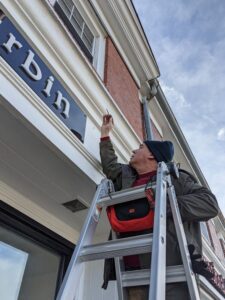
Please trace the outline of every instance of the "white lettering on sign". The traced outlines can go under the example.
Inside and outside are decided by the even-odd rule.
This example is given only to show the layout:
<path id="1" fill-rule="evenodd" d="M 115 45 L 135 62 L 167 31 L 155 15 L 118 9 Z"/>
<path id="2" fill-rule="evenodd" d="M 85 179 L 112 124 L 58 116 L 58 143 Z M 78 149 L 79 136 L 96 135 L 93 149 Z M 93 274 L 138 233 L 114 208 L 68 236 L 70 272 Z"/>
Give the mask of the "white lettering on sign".
<path id="1" fill-rule="evenodd" d="M 38 65 L 34 60 L 34 56 L 35 54 L 30 50 L 28 50 L 28 55 L 25 61 L 21 66 L 21 67 L 30 77 L 36 81 L 40 80 L 42 77 L 42 73 L 39 66 Z M 33 71 L 32 73 L 31 67 L 35 70 L 35 74 Z"/>
<path id="2" fill-rule="evenodd" d="M 18 41 L 16 40 L 15 36 L 11 33 L 9 33 L 9 38 L 7 42 L 5 43 L 3 43 L 2 47 L 6 49 L 7 51 L 7 52 L 11 53 L 12 52 L 12 48 L 14 45 L 17 49 L 22 48 L 22 44 Z"/>
<path id="3" fill-rule="evenodd" d="M 41 91 L 43 92 L 45 96 L 50 96 L 51 89 L 53 85 L 54 79 L 54 77 L 53 76 L 49 76 L 48 80 L 47 78 L 47 83 L 45 89 Z"/>
<path id="4" fill-rule="evenodd" d="M 57 91 L 57 98 L 53 105 L 58 109 L 61 109 L 61 105 L 63 101 L 64 105 L 64 108 L 62 114 L 65 118 L 69 118 L 69 114 L 70 104 L 68 100 L 61 95 L 63 94 L 59 91 Z"/>
<path id="5" fill-rule="evenodd" d="M 28 52 L 27 57 L 26 57 L 24 62 L 20 66 L 27 75 L 32 79 L 36 81 L 38 81 L 42 79 L 42 72 L 38 64 L 34 59 L 35 53 L 31 50 L 30 49 L 26 52 Z M 56 94 L 57 94 L 55 101 L 52 105 L 53 105 L 58 109 L 62 109 L 62 114 L 64 118 L 69 118 L 70 102 L 64 97 L 63 97 L 62 93 L 58 90 Z M 7 34 L 9 37 L 7 41 L 1 45 L 7 52 L 10 55 L 13 51 L 13 47 L 17 49 L 19 49 L 23 47 L 23 46 L 16 38 L 12 33 Z M 55 80 L 53 76 L 49 76 L 46 81 L 46 83 L 45 87 L 42 91 L 46 98 L 51 96 L 51 91 Z"/>

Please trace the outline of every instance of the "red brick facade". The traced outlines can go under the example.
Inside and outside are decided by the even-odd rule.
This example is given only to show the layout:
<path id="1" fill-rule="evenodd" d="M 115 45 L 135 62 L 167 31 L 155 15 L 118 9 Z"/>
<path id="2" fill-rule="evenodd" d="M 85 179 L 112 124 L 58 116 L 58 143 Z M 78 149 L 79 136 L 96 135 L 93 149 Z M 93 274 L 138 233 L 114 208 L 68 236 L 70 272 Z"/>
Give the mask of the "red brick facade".
<path id="1" fill-rule="evenodd" d="M 144 131 L 142 113 L 142 107 L 141 103 L 139 99 L 138 88 L 135 82 L 126 65 L 117 50 L 110 38 L 108 36 L 106 43 L 105 73 L 104 80 L 105 85 L 123 113 L 139 137 L 142 139 L 144 138 Z"/>
<path id="2" fill-rule="evenodd" d="M 145 132 L 143 118 L 143 109 L 141 103 L 139 99 L 138 88 L 124 61 L 118 52 L 109 36 L 106 41 L 106 52 L 105 67 L 104 82 L 106 86 L 110 93 L 129 122 L 137 134 L 141 139 L 145 139 Z M 154 124 L 152 122 L 152 128 L 154 139 L 158 140 L 162 140 L 161 136 Z"/>
<path id="3" fill-rule="evenodd" d="M 221 243 L 218 236 L 217 235 L 215 227 L 213 223 L 211 222 L 213 221 L 209 221 L 208 223 L 207 221 L 207 225 L 210 237 L 212 244 L 213 247 L 216 255 L 222 260 L 224 260 L 224 255 L 223 250 L 221 246 Z"/>

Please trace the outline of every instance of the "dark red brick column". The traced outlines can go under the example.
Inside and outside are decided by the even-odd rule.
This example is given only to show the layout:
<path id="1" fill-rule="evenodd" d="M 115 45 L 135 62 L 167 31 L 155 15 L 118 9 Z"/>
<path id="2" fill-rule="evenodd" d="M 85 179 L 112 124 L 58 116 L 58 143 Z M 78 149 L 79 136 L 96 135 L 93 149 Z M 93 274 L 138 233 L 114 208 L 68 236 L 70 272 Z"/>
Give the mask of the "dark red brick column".
<path id="1" fill-rule="evenodd" d="M 139 99 L 139 90 L 132 76 L 123 60 L 118 52 L 111 39 L 108 36 L 106 43 L 106 52 L 105 67 L 104 82 L 107 88 L 114 99 L 123 113 L 126 117 L 137 134 L 142 140 L 144 137 L 144 130 L 142 112 L 142 107 L 141 103 Z"/>

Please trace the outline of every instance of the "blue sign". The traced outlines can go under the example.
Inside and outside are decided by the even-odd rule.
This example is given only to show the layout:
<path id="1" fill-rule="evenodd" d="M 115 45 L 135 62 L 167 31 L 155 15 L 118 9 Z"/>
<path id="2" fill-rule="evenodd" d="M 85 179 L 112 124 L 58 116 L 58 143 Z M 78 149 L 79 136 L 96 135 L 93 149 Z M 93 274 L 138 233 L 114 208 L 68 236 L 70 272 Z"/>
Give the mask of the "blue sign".
<path id="1" fill-rule="evenodd" d="M 86 124 L 86 116 L 71 96 L 67 92 L 60 82 L 56 78 L 51 71 L 18 31 L 6 16 L 2 21 L 0 19 L 0 55 L 26 83 L 39 97 L 57 116 L 83 143 Z"/>

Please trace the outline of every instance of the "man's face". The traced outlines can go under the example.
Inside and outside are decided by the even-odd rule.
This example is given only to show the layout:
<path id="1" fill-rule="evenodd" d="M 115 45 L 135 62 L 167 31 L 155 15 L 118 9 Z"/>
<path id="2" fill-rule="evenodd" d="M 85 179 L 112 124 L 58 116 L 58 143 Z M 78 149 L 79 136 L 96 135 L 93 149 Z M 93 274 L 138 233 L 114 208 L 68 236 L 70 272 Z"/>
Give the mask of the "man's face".
<path id="1" fill-rule="evenodd" d="M 149 150 L 145 143 L 141 144 L 140 144 L 139 148 L 136 150 L 131 151 L 133 152 L 132 156 L 131 156 L 129 164 L 132 166 L 133 165 L 138 165 L 136 164 L 144 162 L 148 159 L 154 159 L 154 157 L 152 153 Z"/>

